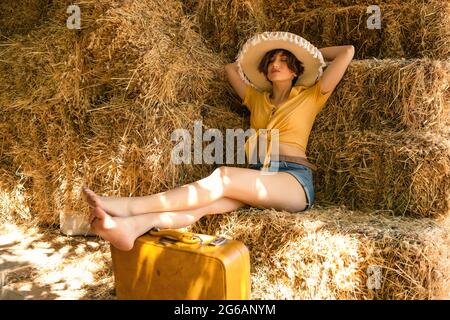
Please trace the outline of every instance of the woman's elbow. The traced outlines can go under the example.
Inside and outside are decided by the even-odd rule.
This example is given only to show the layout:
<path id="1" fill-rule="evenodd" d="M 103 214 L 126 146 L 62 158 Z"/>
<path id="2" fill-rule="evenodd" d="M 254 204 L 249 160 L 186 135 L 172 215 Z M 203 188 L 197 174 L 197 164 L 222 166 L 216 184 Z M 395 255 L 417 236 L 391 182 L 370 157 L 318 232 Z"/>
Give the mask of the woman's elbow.
<path id="1" fill-rule="evenodd" d="M 353 59 L 355 53 L 355 49 L 353 45 L 348 45 L 345 47 L 345 51 L 342 54 L 343 58 L 351 60 Z"/>
<path id="2" fill-rule="evenodd" d="M 347 49 L 353 56 L 355 52 L 355 49 L 353 45 L 349 45 L 348 44 Z"/>
<path id="3" fill-rule="evenodd" d="M 226 73 L 230 72 L 230 70 L 233 70 L 232 64 L 226 64 L 224 67 L 224 69 Z"/>

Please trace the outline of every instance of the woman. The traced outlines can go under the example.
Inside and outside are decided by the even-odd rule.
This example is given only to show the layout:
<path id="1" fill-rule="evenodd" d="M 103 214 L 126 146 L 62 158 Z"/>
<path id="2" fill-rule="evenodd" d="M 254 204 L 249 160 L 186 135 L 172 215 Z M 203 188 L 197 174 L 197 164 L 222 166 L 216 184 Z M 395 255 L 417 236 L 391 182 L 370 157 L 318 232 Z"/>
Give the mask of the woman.
<path id="1" fill-rule="evenodd" d="M 157 194 L 139 197 L 100 197 L 88 188 L 84 188 L 91 211 L 90 221 L 92 231 L 106 240 L 119 249 L 126 251 L 132 249 L 135 239 L 152 228 L 181 228 L 189 225 L 206 215 L 230 212 L 246 205 L 262 208 L 271 208 L 293 212 L 303 211 L 311 208 L 314 200 L 314 193 L 311 168 L 315 168 L 307 160 L 305 151 L 310 129 L 315 117 L 343 76 L 354 55 L 354 46 L 340 46 L 323 48 L 319 50 L 299 36 L 285 32 L 269 32 L 255 36 L 244 45 L 236 62 L 226 65 L 225 69 L 229 82 L 251 112 L 251 126 L 257 129 L 266 127 L 279 130 L 279 148 L 266 150 L 264 163 L 254 163 L 248 168 L 221 166 L 203 179 Z M 331 62 L 322 75 L 323 58 Z M 248 159 L 252 159 L 250 155 L 250 148 L 246 148 Z M 279 161 L 269 160 L 276 155 Z M 278 174 L 265 174 L 266 170 Z M 249 147 L 250 138 L 245 147 Z"/>

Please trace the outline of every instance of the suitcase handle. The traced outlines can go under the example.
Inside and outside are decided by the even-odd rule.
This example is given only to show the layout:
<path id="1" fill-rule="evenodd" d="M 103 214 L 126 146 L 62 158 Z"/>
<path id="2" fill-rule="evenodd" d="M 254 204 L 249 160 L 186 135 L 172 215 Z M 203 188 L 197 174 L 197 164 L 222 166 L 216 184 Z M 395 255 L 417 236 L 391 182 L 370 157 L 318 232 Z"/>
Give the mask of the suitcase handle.
<path id="1" fill-rule="evenodd" d="M 202 243 L 202 239 L 196 235 L 192 233 L 188 232 L 183 232 L 175 230 L 167 229 L 163 230 L 155 229 L 157 230 L 153 229 L 149 231 L 149 234 L 153 236 L 157 236 L 163 238 L 167 238 L 171 240 L 175 240 L 188 244 L 195 244 Z"/>

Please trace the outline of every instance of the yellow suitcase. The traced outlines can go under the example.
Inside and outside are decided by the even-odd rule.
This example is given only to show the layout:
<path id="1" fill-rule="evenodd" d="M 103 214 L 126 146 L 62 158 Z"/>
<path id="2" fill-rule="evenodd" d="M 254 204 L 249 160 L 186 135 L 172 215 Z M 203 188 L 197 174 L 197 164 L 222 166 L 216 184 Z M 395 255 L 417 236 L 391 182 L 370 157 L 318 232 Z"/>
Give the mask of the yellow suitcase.
<path id="1" fill-rule="evenodd" d="M 166 229 L 159 231 L 153 230 L 137 239 L 132 250 L 127 252 L 121 251 L 111 246 L 111 251 L 117 299 L 122 299 L 145 300 L 143 299 L 172 300 L 235 300 L 250 299 L 250 261 L 249 252 L 245 245 L 241 242 L 224 238 Z"/>

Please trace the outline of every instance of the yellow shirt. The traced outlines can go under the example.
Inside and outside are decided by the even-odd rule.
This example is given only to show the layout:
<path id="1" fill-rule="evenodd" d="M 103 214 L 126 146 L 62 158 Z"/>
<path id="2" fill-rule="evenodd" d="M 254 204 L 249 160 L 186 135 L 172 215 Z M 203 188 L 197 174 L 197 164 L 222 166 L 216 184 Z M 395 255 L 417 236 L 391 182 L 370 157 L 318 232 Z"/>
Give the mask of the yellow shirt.
<path id="1" fill-rule="evenodd" d="M 260 92 L 248 84 L 246 88 L 243 104 L 247 106 L 251 112 L 250 123 L 251 128 L 255 129 L 256 133 L 247 139 L 245 146 L 246 153 L 248 161 L 252 160 L 252 155 L 255 150 L 255 144 L 261 134 L 260 129 L 267 129 L 267 144 L 263 168 L 267 168 L 270 161 L 270 155 L 272 147 L 272 134 L 276 133 L 269 129 L 278 129 L 278 140 L 280 144 L 289 144 L 300 148 L 306 152 L 309 135 L 317 114 L 321 111 L 325 103 L 331 95 L 331 91 L 325 94 L 320 94 L 321 77 L 317 83 L 309 87 L 303 86 L 296 86 L 292 87 L 288 100 L 277 107 L 270 103 L 269 95 L 271 93 L 267 91 Z M 254 148 L 249 148 L 251 144 Z"/>

